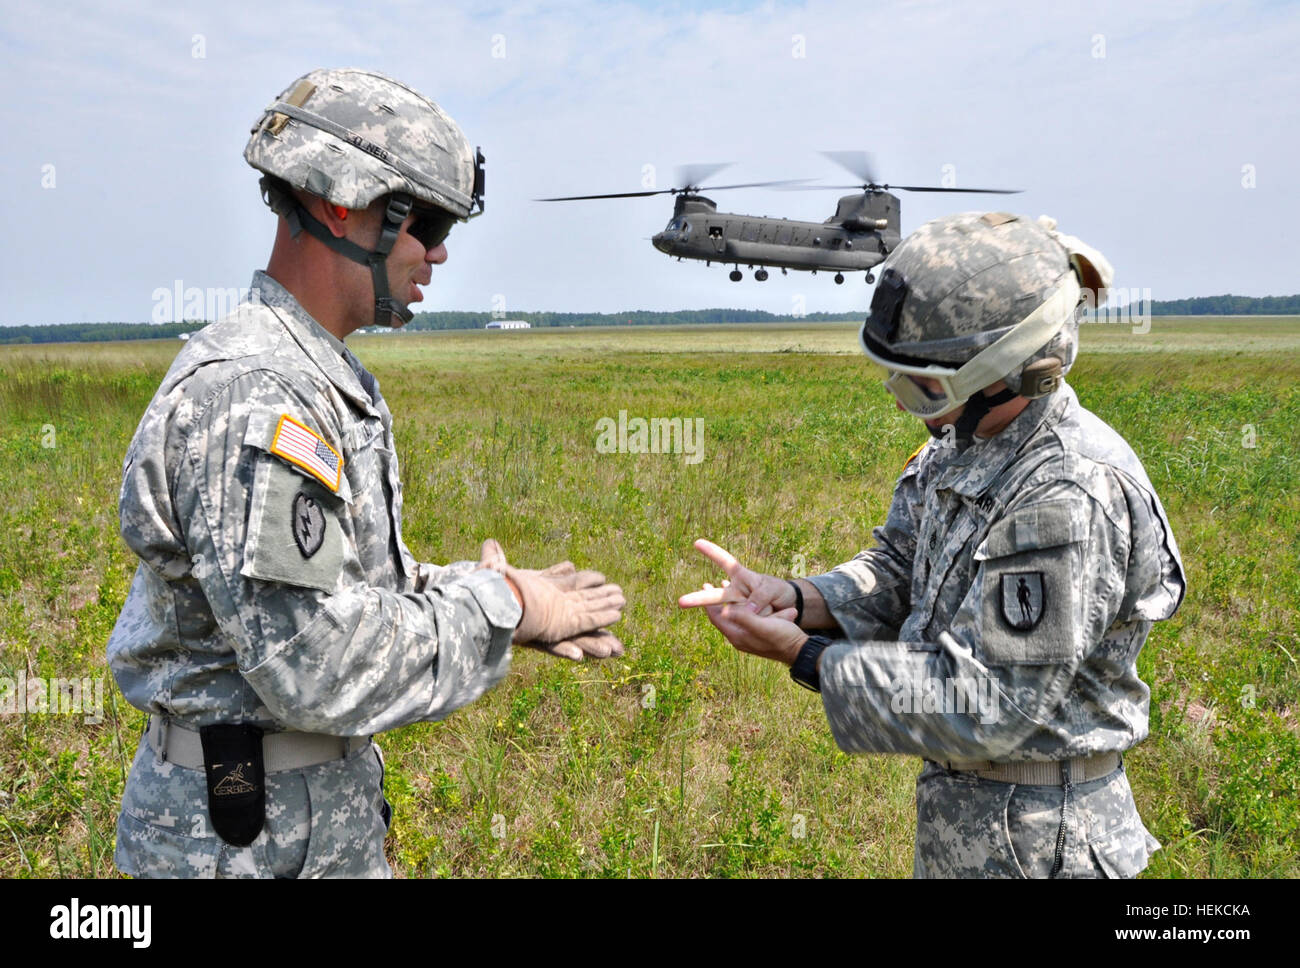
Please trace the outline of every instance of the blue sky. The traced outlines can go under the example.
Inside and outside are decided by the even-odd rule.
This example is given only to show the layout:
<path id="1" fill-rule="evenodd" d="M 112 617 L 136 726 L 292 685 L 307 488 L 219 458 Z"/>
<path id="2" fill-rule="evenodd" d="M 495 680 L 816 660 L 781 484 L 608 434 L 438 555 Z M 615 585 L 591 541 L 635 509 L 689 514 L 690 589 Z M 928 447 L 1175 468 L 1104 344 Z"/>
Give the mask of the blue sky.
<path id="1" fill-rule="evenodd" d="M 1011 198 L 903 194 L 903 231 L 948 212 L 986 206 L 1057 217 L 1060 227 L 1101 250 L 1116 265 L 1116 287 L 1149 288 L 1155 300 L 1227 292 L 1256 295 L 1300 292 L 1296 224 L 1300 219 L 1300 66 L 1300 7 L 1266 3 L 1102 3 L 1065 9 L 1043 3 L 871 3 L 836 0 L 772 3 L 507 3 L 456 7 L 415 3 L 135 3 L 122 11 L 91 4 L 3 4 L 0 57 L 6 149 L 0 163 L 11 227 L 0 262 L 4 324 L 149 319 L 156 288 L 244 286 L 268 256 L 273 227 L 241 152 L 250 126 L 279 89 L 315 66 L 362 66 L 391 73 L 438 100 L 489 158 L 487 215 L 455 230 L 421 309 L 522 310 L 606 311 L 731 306 L 789 312 L 797 297 L 809 311 L 864 311 L 870 292 L 857 276 L 843 286 L 802 274 L 732 285 L 718 266 L 671 262 L 647 241 L 670 217 L 668 198 L 544 205 L 536 196 L 638 189 L 647 164 L 666 188 L 676 164 L 733 160 L 724 180 L 803 177 L 850 182 L 819 151 L 870 149 L 886 181 L 936 184 L 950 165 L 960 184 L 1024 187 Z M 820 220 L 833 213 L 837 193 L 751 191 L 717 195 L 721 209 Z"/>

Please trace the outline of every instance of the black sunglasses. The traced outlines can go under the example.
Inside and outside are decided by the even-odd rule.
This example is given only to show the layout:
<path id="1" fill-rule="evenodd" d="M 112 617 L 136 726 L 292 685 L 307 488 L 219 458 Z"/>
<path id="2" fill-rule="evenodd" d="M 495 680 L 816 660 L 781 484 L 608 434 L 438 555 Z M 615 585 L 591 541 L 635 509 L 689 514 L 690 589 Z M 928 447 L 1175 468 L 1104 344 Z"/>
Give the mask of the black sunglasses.
<path id="1" fill-rule="evenodd" d="M 414 219 L 407 231 L 427 249 L 435 248 L 445 240 L 458 219 L 453 215 L 443 210 L 429 207 L 422 207 L 414 210 Z"/>

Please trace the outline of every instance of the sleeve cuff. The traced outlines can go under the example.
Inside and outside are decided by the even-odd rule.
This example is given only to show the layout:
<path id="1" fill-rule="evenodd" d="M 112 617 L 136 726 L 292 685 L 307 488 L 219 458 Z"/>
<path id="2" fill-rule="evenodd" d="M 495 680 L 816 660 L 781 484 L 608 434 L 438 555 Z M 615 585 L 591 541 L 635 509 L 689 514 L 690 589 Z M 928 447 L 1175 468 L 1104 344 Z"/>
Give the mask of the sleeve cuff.
<path id="1" fill-rule="evenodd" d="M 879 640 L 891 640 L 897 638 L 897 629 L 885 625 L 858 606 L 869 594 L 851 574 L 839 570 L 824 574 L 805 578 L 821 595 L 832 617 L 836 620 L 846 639 L 854 641 Z"/>
<path id="2" fill-rule="evenodd" d="M 466 589 L 482 612 L 489 627 L 489 639 L 483 655 L 484 664 L 490 666 L 498 665 L 503 656 L 508 659 L 513 634 L 522 617 L 522 607 L 512 593 L 503 574 L 491 569 L 478 568 L 456 579 L 454 583 Z"/>
<path id="3" fill-rule="evenodd" d="M 416 591 L 423 591 L 434 585 L 449 582 L 469 574 L 480 567 L 479 562 L 466 560 L 443 565 L 421 562 L 417 564 L 417 574 Z"/>

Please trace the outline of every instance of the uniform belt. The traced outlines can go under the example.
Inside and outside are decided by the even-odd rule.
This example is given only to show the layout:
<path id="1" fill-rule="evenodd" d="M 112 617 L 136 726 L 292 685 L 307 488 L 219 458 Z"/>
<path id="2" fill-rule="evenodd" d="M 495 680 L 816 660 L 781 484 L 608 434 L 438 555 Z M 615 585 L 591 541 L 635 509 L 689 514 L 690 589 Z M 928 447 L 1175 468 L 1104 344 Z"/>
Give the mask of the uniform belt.
<path id="1" fill-rule="evenodd" d="M 1068 766 L 1071 784 L 1082 783 L 1105 776 L 1113 772 L 1123 764 L 1118 752 L 1106 752 L 1064 761 L 1042 761 L 1003 763 L 987 761 L 934 761 L 941 767 L 952 772 L 971 772 L 983 779 L 1023 785 L 1062 785 L 1062 766 Z"/>
<path id="2" fill-rule="evenodd" d="M 292 731 L 267 733 L 262 739 L 264 770 L 267 774 L 301 769 L 344 758 L 370 744 L 370 737 L 343 737 Z M 150 717 L 147 733 L 149 744 L 164 760 L 185 768 L 202 770 L 205 766 L 199 731 L 156 715 Z"/>

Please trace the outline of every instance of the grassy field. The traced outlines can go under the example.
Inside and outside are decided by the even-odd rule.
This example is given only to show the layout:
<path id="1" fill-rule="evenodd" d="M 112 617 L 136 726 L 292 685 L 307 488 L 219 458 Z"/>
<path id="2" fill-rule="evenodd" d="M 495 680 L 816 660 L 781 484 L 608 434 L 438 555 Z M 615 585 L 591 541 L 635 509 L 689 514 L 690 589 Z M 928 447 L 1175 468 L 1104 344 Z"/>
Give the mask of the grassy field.
<path id="1" fill-rule="evenodd" d="M 782 667 L 735 653 L 699 614 L 678 612 L 675 596 L 716 577 L 690 548 L 694 537 L 710 536 L 754 567 L 780 574 L 823 571 L 857 553 L 884 515 L 896 473 L 926 431 L 894 407 L 847 324 L 417 334 L 356 338 L 353 348 L 378 376 L 396 419 L 406 492 L 406 539 L 419 558 L 433 562 L 473 557 L 483 537 L 498 537 L 515 563 L 538 567 L 563 557 L 604 570 L 628 592 L 622 660 L 577 665 L 522 651 L 503 685 L 443 723 L 415 725 L 385 736 L 395 816 L 387 848 L 398 876 L 908 876 L 911 866 L 916 758 L 844 755 L 834 746 L 817 697 L 792 685 Z M 1117 428 L 1140 454 L 1169 511 L 1187 566 L 1190 594 L 1177 617 L 1156 627 L 1138 663 L 1153 690 L 1151 738 L 1127 759 L 1142 818 L 1163 844 L 1145 877 L 1300 877 L 1300 734 L 1297 727 L 1300 571 L 1300 318 L 1156 320 L 1149 334 L 1102 323 L 1085 327 L 1083 355 L 1070 377 L 1083 403 Z M 145 716 L 124 704 L 104 664 L 104 648 L 136 563 L 116 534 L 116 501 L 124 448 L 179 342 L 0 348 L 0 675 L 104 678 L 105 718 L 93 725 L 74 715 L 0 715 L 0 876 L 110 876 L 119 793 Z M 670 455 L 597 453 L 596 421 L 628 416 L 702 418 L 705 429 L 700 463 Z"/>

